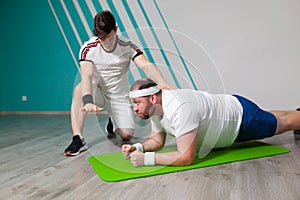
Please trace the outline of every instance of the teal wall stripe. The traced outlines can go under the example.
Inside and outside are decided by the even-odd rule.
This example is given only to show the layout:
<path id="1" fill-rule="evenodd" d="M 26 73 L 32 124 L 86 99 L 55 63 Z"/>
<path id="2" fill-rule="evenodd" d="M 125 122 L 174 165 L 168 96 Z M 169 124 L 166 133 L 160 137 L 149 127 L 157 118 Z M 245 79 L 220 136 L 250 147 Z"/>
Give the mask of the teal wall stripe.
<path id="1" fill-rule="evenodd" d="M 81 21 L 80 16 L 79 16 L 75 7 L 73 1 L 64 1 L 67 8 L 70 14 L 74 24 L 82 41 L 87 40 L 89 38 L 87 32 L 86 32 L 84 27 Z"/>
<path id="2" fill-rule="evenodd" d="M 130 71 L 129 71 L 128 75 L 128 79 L 129 85 L 132 85 L 135 81 L 135 79 Z"/>
<path id="3" fill-rule="evenodd" d="M 51 1 L 51 3 L 55 9 L 56 12 L 55 12 L 64 31 L 68 41 L 71 48 L 72 53 L 75 57 L 77 61 L 78 59 L 78 52 L 80 48 L 80 44 L 78 42 L 70 24 L 65 13 L 60 1 L 54 0 L 55 1 Z"/>
<path id="4" fill-rule="evenodd" d="M 126 0 L 122 0 L 122 2 L 129 17 L 133 26 L 134 27 L 137 34 L 144 48 L 150 62 L 154 63 L 154 60 L 149 50 L 148 49 L 147 43 L 146 42 L 143 36 L 135 19 L 132 13 Z"/>
<path id="5" fill-rule="evenodd" d="M 82 11 L 88 24 L 89 28 L 91 31 L 92 33 L 93 27 L 93 17 L 87 5 L 86 1 L 78 1 L 78 5 L 79 3 L 81 10 L 82 8 Z"/>
<path id="6" fill-rule="evenodd" d="M 101 11 L 103 11 L 103 10 L 102 6 L 101 6 L 99 1 L 97 0 L 92 0 L 92 2 L 95 8 L 97 13 Z"/>
<path id="7" fill-rule="evenodd" d="M 143 6 L 140 0 L 138 0 L 138 3 L 141 9 L 146 20 L 149 27 L 151 27 L 151 31 L 159 47 L 161 53 L 169 70 L 176 85 L 176 87 L 180 88 L 180 83 L 178 81 L 174 72 L 166 55 L 158 38 L 153 28 L 152 24 L 149 19 Z"/>
<path id="8" fill-rule="evenodd" d="M 188 76 L 190 79 L 195 90 L 196 89 L 197 91 L 197 87 L 191 75 L 185 62 L 177 45 L 173 36 L 170 31 L 162 14 L 162 13 L 159 8 L 156 0 L 153 0 L 154 3 L 156 8 L 157 9 L 166 28 L 167 29 L 170 36 L 175 47 L 177 52 L 180 57 L 182 64 L 183 64 L 186 71 L 188 75 Z"/>
<path id="9" fill-rule="evenodd" d="M 113 0 L 107 0 L 107 2 L 110 8 L 110 10 L 113 14 L 116 20 L 121 33 L 124 37 L 129 38 L 128 33 L 127 33 L 120 17 L 113 3 Z"/>
<path id="10" fill-rule="evenodd" d="M 148 58 L 151 63 L 155 64 L 155 61 L 150 51 L 149 50 L 148 46 L 143 36 L 135 19 L 132 13 L 126 0 L 122 0 L 122 2 L 129 17 L 133 26 L 134 27 L 137 34 L 141 42 L 145 52 Z M 143 73 L 142 77 L 146 77 L 147 76 Z"/>

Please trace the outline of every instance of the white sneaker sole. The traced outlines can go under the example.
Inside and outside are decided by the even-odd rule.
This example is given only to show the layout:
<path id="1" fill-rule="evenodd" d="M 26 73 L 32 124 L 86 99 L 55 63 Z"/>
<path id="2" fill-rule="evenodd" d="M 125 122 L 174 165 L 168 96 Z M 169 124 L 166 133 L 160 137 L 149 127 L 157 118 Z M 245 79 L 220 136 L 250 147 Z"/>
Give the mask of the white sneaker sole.
<path id="1" fill-rule="evenodd" d="M 81 147 L 78 152 L 74 153 L 68 152 L 65 153 L 66 156 L 75 156 L 82 152 L 87 150 L 88 149 L 86 144 L 85 146 Z"/>

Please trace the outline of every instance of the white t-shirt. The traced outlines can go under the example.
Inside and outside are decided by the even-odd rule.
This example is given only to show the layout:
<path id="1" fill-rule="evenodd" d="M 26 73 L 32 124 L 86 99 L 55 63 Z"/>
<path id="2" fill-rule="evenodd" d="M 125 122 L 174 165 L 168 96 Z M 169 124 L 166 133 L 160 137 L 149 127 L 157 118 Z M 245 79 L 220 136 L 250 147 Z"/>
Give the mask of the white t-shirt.
<path id="1" fill-rule="evenodd" d="M 119 128 L 127 128 L 134 129 L 135 127 L 133 111 L 129 98 L 129 92 L 128 73 L 131 60 L 143 53 L 138 47 L 128 40 L 117 35 L 116 45 L 112 51 L 107 51 L 102 47 L 100 41 L 94 36 L 84 43 L 79 52 L 79 61 L 89 61 L 94 63 L 95 71 L 93 79 L 93 94 L 95 98 L 95 103 L 101 106 L 105 106 L 109 115 L 113 121 L 114 129 Z"/>
<path id="2" fill-rule="evenodd" d="M 102 47 L 100 42 L 97 37 L 93 37 L 84 43 L 80 50 L 79 55 L 79 61 L 89 61 L 93 62 L 96 70 L 93 81 L 93 84 L 98 86 L 104 94 L 109 96 L 110 94 L 124 96 L 128 96 L 129 90 L 128 77 L 128 73 L 130 65 L 130 61 L 143 52 L 134 44 L 128 40 L 123 37 L 117 36 L 117 40 L 115 48 L 111 51 L 107 51 Z"/>
<path id="3" fill-rule="evenodd" d="M 188 89 L 180 89 L 176 90 L 162 90 L 162 105 L 164 113 L 163 118 L 160 120 L 154 117 L 151 118 L 152 131 L 157 132 L 161 132 L 163 131 L 176 137 L 178 137 L 198 127 L 198 138 L 200 142 L 206 141 L 206 145 L 211 146 L 211 148 L 216 148 L 230 146 L 237 137 L 242 118 L 242 113 L 243 111 L 242 106 L 238 100 L 232 95 L 223 95 L 210 94 L 205 92 Z"/>

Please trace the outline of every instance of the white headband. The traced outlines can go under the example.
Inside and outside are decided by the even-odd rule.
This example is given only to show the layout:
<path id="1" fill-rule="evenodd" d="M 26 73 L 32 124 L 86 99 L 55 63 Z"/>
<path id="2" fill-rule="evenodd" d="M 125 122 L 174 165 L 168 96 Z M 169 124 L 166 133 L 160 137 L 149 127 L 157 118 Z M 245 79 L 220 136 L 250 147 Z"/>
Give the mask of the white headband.
<path id="1" fill-rule="evenodd" d="M 141 97 L 148 96 L 152 94 L 154 94 L 160 91 L 160 87 L 159 89 L 157 86 L 153 86 L 151 87 L 139 90 L 130 91 L 129 93 L 129 97 L 132 98 L 136 98 Z"/>

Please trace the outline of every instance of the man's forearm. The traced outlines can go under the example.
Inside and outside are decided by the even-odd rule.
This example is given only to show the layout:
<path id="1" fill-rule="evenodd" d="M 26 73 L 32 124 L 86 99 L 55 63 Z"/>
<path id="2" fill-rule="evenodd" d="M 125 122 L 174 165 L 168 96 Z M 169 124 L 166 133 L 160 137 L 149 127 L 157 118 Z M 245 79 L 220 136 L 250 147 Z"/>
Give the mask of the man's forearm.
<path id="1" fill-rule="evenodd" d="M 190 158 L 185 156 L 186 155 L 179 153 L 181 152 L 176 151 L 174 152 L 160 153 L 156 153 L 155 158 L 155 165 L 167 165 L 182 166 L 194 164 L 193 163 L 194 158 Z"/>
<path id="2" fill-rule="evenodd" d="M 159 68 L 155 67 L 153 63 L 149 62 L 147 58 L 143 55 L 139 55 L 141 56 L 136 57 L 134 61 L 137 66 L 138 66 L 144 71 L 148 78 L 149 78 L 155 81 L 158 85 L 165 86 L 169 86 L 167 82 L 162 74 L 158 69 Z"/>
<path id="3" fill-rule="evenodd" d="M 146 66 L 144 71 L 149 78 L 154 80 L 158 85 L 164 86 L 168 86 L 168 84 L 161 72 L 152 64 L 150 62 L 147 67 Z"/>
<path id="4" fill-rule="evenodd" d="M 81 85 L 82 83 L 82 96 L 86 95 L 87 94 L 93 94 L 92 91 L 92 80 L 91 80 L 92 78 L 88 76 L 82 76 Z"/>
<path id="5" fill-rule="evenodd" d="M 151 138 L 149 138 L 142 144 L 144 149 L 144 152 L 150 152 L 159 150 L 165 145 L 163 144 L 162 144 L 153 138 L 149 137 Z"/>

